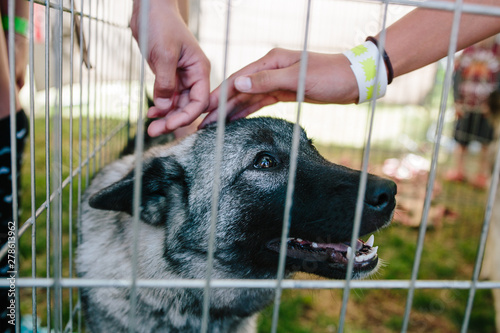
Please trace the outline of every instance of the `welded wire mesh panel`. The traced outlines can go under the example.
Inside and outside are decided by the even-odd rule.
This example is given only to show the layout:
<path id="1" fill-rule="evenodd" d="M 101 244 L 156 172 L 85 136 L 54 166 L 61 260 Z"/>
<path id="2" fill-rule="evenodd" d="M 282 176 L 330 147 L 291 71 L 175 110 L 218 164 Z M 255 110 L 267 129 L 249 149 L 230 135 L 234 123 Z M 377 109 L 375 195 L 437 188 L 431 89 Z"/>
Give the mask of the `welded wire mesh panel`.
<path id="1" fill-rule="evenodd" d="M 202 236 L 208 246 L 199 249 L 206 257 L 195 279 L 163 278 L 161 271 L 152 279 L 142 278 L 139 251 L 149 241 L 140 237 L 146 227 L 142 222 L 144 179 L 134 176 L 132 200 L 127 212 L 132 216 L 130 275 L 113 279 L 90 279 L 76 276 L 76 248 L 79 243 L 85 190 L 103 167 L 122 157 L 122 152 L 134 153 L 133 174 L 144 175 L 145 119 L 147 97 L 154 79 L 142 54 L 147 54 L 148 11 L 153 2 L 141 0 L 139 44 L 132 37 L 129 26 L 133 1 L 87 0 L 29 1 L 8 0 L 0 13 L 7 18 L 8 74 L 11 83 L 16 81 L 16 62 L 22 59 L 15 52 L 15 9 L 27 5 L 27 79 L 20 93 L 14 83 L 9 86 L 10 129 L 16 129 L 17 95 L 28 118 L 29 137 L 24 154 L 12 143 L 12 231 L 0 254 L 12 261 L 8 278 L 0 280 L 0 287 L 15 294 L 12 311 L 8 309 L 17 331 L 85 332 L 85 320 L 82 313 L 82 290 L 126 290 L 129 310 L 124 321 L 132 333 L 145 325 L 137 318 L 144 296 L 182 289 L 201 297 L 194 310 L 201 332 L 211 331 L 211 322 L 217 315 L 210 297 L 226 290 L 263 290 L 272 294 L 270 305 L 259 315 L 258 332 L 337 332 L 363 330 L 371 332 L 416 331 L 494 331 L 500 308 L 500 284 L 494 235 L 500 223 L 496 201 L 500 161 L 499 149 L 492 146 L 490 173 L 486 189 L 476 189 L 464 181 L 450 182 L 443 176 L 453 165 L 454 137 L 453 79 L 461 18 L 471 14 L 500 18 L 500 6 L 493 2 L 481 5 L 466 2 L 425 1 L 279 0 L 273 1 L 207 0 L 191 1 L 190 26 L 212 66 L 212 89 L 220 84 L 219 112 L 212 146 L 214 173 L 210 175 L 210 206 Z M 227 137 L 225 113 L 229 88 L 226 79 L 236 70 L 265 55 L 273 46 L 300 51 L 296 103 L 278 103 L 255 114 L 286 118 L 295 123 L 290 136 L 289 167 L 283 201 L 275 275 L 261 279 L 220 278 L 218 268 L 221 214 L 227 152 L 222 148 Z M 353 196 L 352 231 L 344 241 L 356 245 L 362 229 L 363 212 L 370 173 L 394 180 L 398 184 L 397 206 L 392 225 L 375 235 L 383 267 L 368 280 L 357 280 L 349 273 L 337 280 L 318 278 L 318 268 L 306 260 L 297 275 L 288 275 L 287 253 L 290 242 L 304 244 L 291 226 L 295 192 L 297 171 L 300 167 L 300 125 L 305 128 L 319 150 L 329 161 L 362 170 Z M 445 59 L 395 79 L 384 98 L 359 105 L 321 105 L 305 103 L 311 52 L 340 53 L 363 42 L 366 37 L 380 33 L 377 48 L 383 52 L 387 41 L 386 28 L 416 7 L 453 14 L 449 37 L 439 42 L 448 47 Z M 471 145 L 465 171 L 474 173 L 481 149 Z M 346 272 L 352 272 L 356 264 L 355 256 L 346 254 Z M 16 142 L 16 131 L 11 130 L 11 142 Z M 96 262 L 114 253 L 102 253 Z M 376 68 L 385 67 L 381 58 Z M 22 165 L 15 162 L 24 155 Z M 318 247 L 315 240 L 305 241 Z"/>

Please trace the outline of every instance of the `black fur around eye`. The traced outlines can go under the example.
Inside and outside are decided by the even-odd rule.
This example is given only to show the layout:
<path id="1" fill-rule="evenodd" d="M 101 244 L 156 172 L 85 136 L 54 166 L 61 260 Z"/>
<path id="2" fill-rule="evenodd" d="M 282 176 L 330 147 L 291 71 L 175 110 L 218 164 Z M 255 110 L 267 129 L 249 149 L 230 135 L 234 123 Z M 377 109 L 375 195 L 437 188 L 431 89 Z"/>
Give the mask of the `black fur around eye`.
<path id="1" fill-rule="evenodd" d="M 254 161 L 254 168 L 261 169 L 266 169 L 275 168 L 279 163 L 277 159 L 275 157 L 268 153 L 259 153 L 256 157 Z"/>

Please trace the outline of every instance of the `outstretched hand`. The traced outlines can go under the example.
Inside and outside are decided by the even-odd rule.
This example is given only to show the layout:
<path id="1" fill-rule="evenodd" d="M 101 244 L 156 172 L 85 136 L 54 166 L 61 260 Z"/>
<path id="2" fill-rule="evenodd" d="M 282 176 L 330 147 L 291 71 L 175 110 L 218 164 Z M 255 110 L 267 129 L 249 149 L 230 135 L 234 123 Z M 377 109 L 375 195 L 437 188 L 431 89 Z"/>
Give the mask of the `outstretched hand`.
<path id="1" fill-rule="evenodd" d="M 231 75 L 227 80 L 228 91 L 226 108 L 228 112 L 226 118 L 230 121 L 245 117 L 265 106 L 282 101 L 295 101 L 297 91 L 300 66 L 301 52 L 282 49 L 273 49 L 268 54 Z M 343 54 L 323 54 L 309 52 L 307 70 L 305 82 L 305 101 L 313 103 L 329 103 L 346 104 L 358 102 L 358 89 L 355 77 L 350 68 L 349 60 Z M 203 127 L 217 120 L 217 112 L 220 101 L 220 86 L 210 94 L 210 103 L 207 110 L 208 114 L 200 126 Z"/>
<path id="2" fill-rule="evenodd" d="M 147 117 L 158 118 L 151 123 L 148 129 L 149 135 L 156 136 L 170 132 L 180 127 L 190 124 L 206 109 L 209 103 L 210 82 L 209 84 L 210 64 L 196 40 L 187 27 L 180 14 L 177 4 L 177 0 L 151 0 L 147 23 L 148 31 L 148 41 L 147 54 L 144 54 L 155 76 L 154 89 L 154 106 L 149 109 Z M 134 38 L 139 42 L 140 16 L 140 0 L 135 0 L 133 13 L 130 24 Z"/>

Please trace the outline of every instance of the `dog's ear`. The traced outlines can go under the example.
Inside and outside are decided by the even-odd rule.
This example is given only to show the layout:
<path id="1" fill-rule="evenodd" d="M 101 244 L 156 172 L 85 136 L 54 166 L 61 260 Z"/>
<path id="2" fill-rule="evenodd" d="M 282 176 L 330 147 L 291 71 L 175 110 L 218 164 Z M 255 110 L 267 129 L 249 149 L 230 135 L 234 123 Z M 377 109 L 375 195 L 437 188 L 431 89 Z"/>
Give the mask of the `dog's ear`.
<path id="1" fill-rule="evenodd" d="M 178 198 L 184 195 L 184 191 L 187 191 L 185 181 L 184 170 L 180 164 L 172 157 L 158 157 L 145 162 L 143 168 L 141 210 L 141 219 L 146 222 L 153 224 L 160 224 L 166 220 L 172 198 Z M 105 210 L 120 211 L 126 212 L 132 215 L 134 191 L 135 171 L 131 171 L 129 174 L 119 181 L 103 189 L 92 196 L 89 200 L 89 204 L 92 208 Z"/>

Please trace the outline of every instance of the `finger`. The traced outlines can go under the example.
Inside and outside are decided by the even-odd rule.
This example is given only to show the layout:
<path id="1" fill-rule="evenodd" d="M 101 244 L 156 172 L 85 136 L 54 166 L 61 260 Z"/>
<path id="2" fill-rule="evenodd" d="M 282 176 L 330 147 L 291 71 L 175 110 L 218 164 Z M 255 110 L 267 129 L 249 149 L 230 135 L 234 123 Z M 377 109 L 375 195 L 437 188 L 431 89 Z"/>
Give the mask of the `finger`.
<path id="1" fill-rule="evenodd" d="M 149 61 L 151 68 L 155 74 L 155 78 L 153 91 L 153 95 L 155 106 L 161 109 L 167 109 L 171 108 L 173 103 L 172 99 L 173 95 L 176 90 L 176 74 L 179 56 L 179 52 L 170 50 L 170 51 L 163 50 L 157 46 L 153 46 L 150 52 L 150 56 Z"/>
<path id="2" fill-rule="evenodd" d="M 238 91 L 246 93 L 267 93 L 280 90 L 296 91 L 298 79 L 298 71 L 299 69 L 297 65 L 293 65 L 284 69 L 266 70 L 252 74 L 239 77 L 235 79 L 234 84 L 235 87 Z"/>
<path id="3" fill-rule="evenodd" d="M 186 103 L 188 94 L 186 93 L 180 96 L 177 108 L 166 113 L 164 117 L 156 120 L 151 123 L 148 129 L 148 134 L 151 136 L 156 136 L 174 131 L 178 128 L 186 126 L 190 124 L 197 119 L 207 106 L 207 102 L 202 100 L 190 100 Z M 162 110 L 157 114 L 164 114 Z"/>
<path id="4" fill-rule="evenodd" d="M 245 108 L 238 111 L 239 112 L 233 113 L 231 114 L 227 120 L 231 122 L 239 119 L 244 118 L 266 106 L 268 106 L 276 103 L 279 101 L 276 97 L 267 95 L 265 98 L 261 99 Z"/>
<path id="5" fill-rule="evenodd" d="M 225 107 L 226 117 L 235 112 L 242 109 L 247 107 L 251 98 L 263 98 L 260 96 L 240 93 L 227 101 Z M 212 95 L 211 97 L 211 101 L 210 105 L 207 109 L 208 114 L 198 128 L 203 128 L 208 125 L 212 123 L 217 121 L 218 118 L 219 104 L 212 101 Z"/>
<path id="6" fill-rule="evenodd" d="M 151 122 L 151 123 L 148 127 L 147 131 L 149 136 L 153 137 L 157 137 L 158 136 L 169 132 L 166 128 L 166 119 L 164 118 L 160 118 Z"/>
<path id="7" fill-rule="evenodd" d="M 267 70 L 278 70 L 284 68 L 288 68 L 300 61 L 301 51 L 293 51 L 276 48 L 267 53 L 265 56 L 246 66 L 231 75 L 227 80 L 227 98 L 228 100 L 232 98 L 240 92 L 234 85 L 235 80 L 240 77 L 249 75 Z M 221 92 L 221 85 L 213 90 L 210 97 L 210 104 L 206 111 L 211 112 L 217 109 Z"/>

